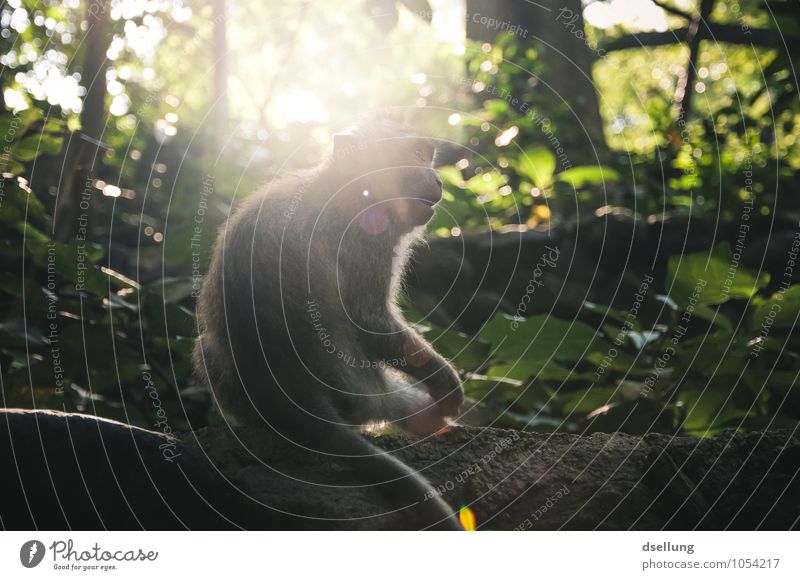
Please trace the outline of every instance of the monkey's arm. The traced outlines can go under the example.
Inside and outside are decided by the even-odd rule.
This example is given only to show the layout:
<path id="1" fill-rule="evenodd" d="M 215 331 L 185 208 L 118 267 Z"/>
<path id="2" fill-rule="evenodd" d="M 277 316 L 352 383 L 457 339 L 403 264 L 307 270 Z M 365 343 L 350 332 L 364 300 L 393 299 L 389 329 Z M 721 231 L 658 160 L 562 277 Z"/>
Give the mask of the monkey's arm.
<path id="1" fill-rule="evenodd" d="M 407 325 L 392 317 L 391 321 L 384 321 L 382 332 L 372 333 L 364 339 L 365 348 L 370 356 L 384 361 L 388 365 L 421 382 L 436 401 L 442 415 L 447 417 L 456 416 L 463 401 L 463 393 L 459 376 L 450 363 L 437 353 L 425 339 Z"/>

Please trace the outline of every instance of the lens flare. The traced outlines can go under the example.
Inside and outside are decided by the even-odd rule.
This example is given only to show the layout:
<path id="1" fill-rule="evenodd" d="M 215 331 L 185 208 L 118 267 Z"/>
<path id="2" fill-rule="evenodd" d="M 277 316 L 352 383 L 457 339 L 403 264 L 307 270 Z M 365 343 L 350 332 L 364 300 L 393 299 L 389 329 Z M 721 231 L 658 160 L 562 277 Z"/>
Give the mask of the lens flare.
<path id="1" fill-rule="evenodd" d="M 476 518 L 473 511 L 467 506 L 462 506 L 459 511 L 459 520 L 462 527 L 465 531 L 476 531 Z"/>

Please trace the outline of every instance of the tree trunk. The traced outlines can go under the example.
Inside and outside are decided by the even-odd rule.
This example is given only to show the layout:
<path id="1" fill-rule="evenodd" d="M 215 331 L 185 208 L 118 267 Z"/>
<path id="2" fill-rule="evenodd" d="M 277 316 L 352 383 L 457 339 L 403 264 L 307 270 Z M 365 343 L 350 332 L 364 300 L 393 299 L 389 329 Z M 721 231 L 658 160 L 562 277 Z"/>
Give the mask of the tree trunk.
<path id="1" fill-rule="evenodd" d="M 214 64 L 213 73 L 214 93 L 213 112 L 212 116 L 214 136 L 218 144 L 222 142 L 226 135 L 229 116 L 228 93 L 229 61 L 227 35 L 227 17 L 225 0 L 212 0 L 213 14 L 213 51 Z"/>
<path id="2" fill-rule="evenodd" d="M 606 148 L 603 120 L 601 116 L 596 88 L 592 76 L 592 65 L 597 57 L 586 43 L 581 0 L 542 0 L 538 2 L 525 2 L 518 0 L 467 0 L 467 36 L 472 39 L 493 42 L 506 26 L 486 26 L 484 18 L 491 18 L 498 22 L 518 25 L 527 40 L 536 39 L 542 42 L 541 58 L 545 61 L 547 72 L 543 77 L 542 90 L 552 91 L 554 102 L 566 102 L 572 110 L 573 130 L 587 139 L 599 152 Z"/>
<path id="3" fill-rule="evenodd" d="M 83 101 L 80 117 L 81 129 L 79 133 L 73 134 L 66 144 L 57 200 L 54 215 L 54 232 L 57 239 L 67 240 L 75 236 L 79 227 L 78 218 L 81 213 L 81 197 L 92 195 L 91 180 L 92 169 L 103 151 L 101 140 L 107 116 L 105 108 L 106 82 L 106 52 L 109 45 L 111 29 L 109 18 L 110 0 L 102 0 L 88 4 L 86 19 L 88 26 L 84 43 L 81 71 L 82 81 L 87 91 Z"/>
<path id="4" fill-rule="evenodd" d="M 687 36 L 690 54 L 684 73 L 680 78 L 676 89 L 675 102 L 675 118 L 679 124 L 686 123 L 691 112 L 691 99 L 697 74 L 697 67 L 702 36 L 700 30 L 708 26 L 708 20 L 713 9 L 715 0 L 702 0 L 701 6 L 697 15 L 690 24 Z"/>

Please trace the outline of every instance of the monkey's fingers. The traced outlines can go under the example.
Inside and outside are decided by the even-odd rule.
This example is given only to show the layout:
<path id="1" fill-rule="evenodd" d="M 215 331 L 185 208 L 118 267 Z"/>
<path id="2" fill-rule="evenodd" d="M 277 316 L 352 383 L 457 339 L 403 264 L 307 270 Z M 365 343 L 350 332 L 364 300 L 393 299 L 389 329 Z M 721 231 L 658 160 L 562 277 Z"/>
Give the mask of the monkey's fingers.
<path id="1" fill-rule="evenodd" d="M 424 436 L 432 434 L 448 426 L 448 424 L 444 418 L 439 412 L 439 407 L 429 404 L 406 418 L 403 424 L 403 428 L 411 434 L 419 436 Z"/>
<path id="2" fill-rule="evenodd" d="M 442 417 L 455 417 L 459 415 L 460 409 L 463 404 L 464 398 L 463 391 L 460 387 L 453 390 L 441 397 L 437 399 L 437 408 Z"/>

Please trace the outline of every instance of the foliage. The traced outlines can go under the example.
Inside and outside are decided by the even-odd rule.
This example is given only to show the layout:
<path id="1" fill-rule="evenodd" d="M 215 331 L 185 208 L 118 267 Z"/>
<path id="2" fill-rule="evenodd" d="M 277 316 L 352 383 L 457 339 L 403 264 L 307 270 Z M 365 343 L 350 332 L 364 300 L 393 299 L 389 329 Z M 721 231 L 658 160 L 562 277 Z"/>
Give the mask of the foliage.
<path id="1" fill-rule="evenodd" d="M 787 61 L 775 51 L 753 51 L 749 48 L 709 49 L 702 63 L 715 79 L 725 74 L 740 103 L 719 92 L 701 101 L 707 108 L 679 132 L 669 114 L 677 70 L 681 48 L 658 48 L 655 65 L 650 52 L 611 54 L 595 68 L 604 94 L 624 108 L 648 107 L 620 126 L 618 113 L 607 110 L 613 143 L 631 152 L 627 160 L 606 159 L 603 164 L 572 166 L 568 153 L 576 147 L 559 127 L 566 120 L 557 106 L 542 104 L 531 83 L 542 70 L 535 48 L 506 37 L 487 51 L 485 46 L 468 65 L 474 74 L 470 90 L 478 95 L 479 108 L 460 117 L 471 151 L 454 166 L 442 168 L 446 191 L 442 212 L 431 225 L 432 232 L 445 237 L 475 230 L 520 224 L 550 232 L 554 222 L 579 223 L 602 205 L 626 206 L 634 212 L 697 216 L 718 211 L 719 228 L 743 223 L 750 237 L 743 244 L 767 247 L 776 220 L 752 223 L 776 210 L 778 190 L 792 191 L 799 157 L 795 138 L 798 116 L 796 88 L 778 81 L 787 78 Z M 497 313 L 467 345 L 471 354 L 479 344 L 487 355 L 462 361 L 458 351 L 451 355 L 467 376 L 467 393 L 495 424 L 543 430 L 621 430 L 634 433 L 653 431 L 709 435 L 725 428 L 794 427 L 800 416 L 795 386 L 800 363 L 797 340 L 791 333 L 799 314 L 792 253 L 779 257 L 787 267 L 785 278 L 768 287 L 769 275 L 740 266 L 741 248 L 735 254 L 724 242 L 707 251 L 669 256 L 666 280 L 659 284 L 661 311 L 650 323 L 609 306 L 585 303 L 584 309 L 603 318 L 579 315 L 573 320 L 559 319 L 552 313 L 521 319 Z M 456 340 L 438 328 L 430 335 L 444 351 Z M 624 90 L 619 90 L 617 69 L 631 70 Z M 767 93 L 783 105 L 766 116 Z M 656 73 L 673 75 L 673 81 L 655 83 Z M 613 138 L 617 126 L 626 141 Z M 757 82 L 763 69 L 766 85 Z"/>
<path id="2" fill-rule="evenodd" d="M 772 239 L 791 239 L 800 155 L 797 138 L 800 109 L 790 56 L 771 49 L 705 43 L 700 55 L 693 117 L 676 123 L 672 104 L 688 51 L 679 45 L 608 53 L 594 66 L 609 148 L 586 141 L 566 99 L 555 97 L 540 83 L 547 70 L 546 48 L 536 41 L 502 33 L 495 42 L 448 46 L 436 42 L 423 1 L 349 2 L 308 12 L 306 2 L 271 3 L 268 20 L 261 5 L 239 4 L 220 22 L 208 4 L 187 9 L 180 0 L 112 5 L 104 110 L 105 127 L 81 202 L 79 235 L 66 241 L 52 238 L 55 204 L 68 148 L 85 141 L 79 117 L 88 80 L 82 79 L 80 37 L 88 4 L 17 1 L 2 7 L 2 72 L 0 223 L 5 234 L 0 250 L 0 375 L 4 405 L 85 411 L 159 429 L 183 429 L 216 421 L 207 388 L 190 378 L 194 297 L 218 227 L 242 197 L 286 163 L 290 170 L 316 158 L 331 132 L 352 119 L 355 110 L 390 105 L 411 109 L 416 123 L 451 140 L 448 165 L 440 167 L 445 199 L 428 229 L 435 238 L 451 238 L 506 230 L 528 232 L 581 231 L 588 220 L 625 212 L 638 224 L 678 218 L 709 220 L 720 232 L 736 231 L 748 216 L 749 235 L 742 245 L 775 255 Z M 557 308 L 572 298 L 523 318 L 503 306 L 472 335 L 436 325 L 406 310 L 420 329 L 463 372 L 475 422 L 539 430 L 661 432 L 709 435 L 726 428 L 794 427 L 800 418 L 800 400 L 794 388 L 800 366 L 797 332 L 800 292 L 794 273 L 746 265 L 735 237 L 720 235 L 694 243 L 705 248 L 660 247 L 645 314 L 579 297 L 573 317 Z M 227 63 L 231 96 L 226 127 L 209 127 L 221 91 L 214 78 L 221 22 L 239 60 Z M 750 27 L 771 23 L 756 5 L 741 4 Z M 590 41 L 601 43 L 621 32 L 589 30 Z M 736 22 L 718 2 L 717 22 Z M 643 273 L 630 266 L 623 276 L 641 280 Z M 325 109 L 313 95 L 328 94 Z M 783 14 L 784 25 L 795 26 L 797 20 Z"/>
<path id="3" fill-rule="evenodd" d="M 498 314 L 471 341 L 451 331 L 431 331 L 430 338 L 468 374 L 467 393 L 479 404 L 503 411 L 498 424 L 541 430 L 553 429 L 606 431 L 610 428 L 637 434 L 652 431 L 712 435 L 725 428 L 795 427 L 799 400 L 792 389 L 800 371 L 799 340 L 793 330 L 800 315 L 800 286 L 785 286 L 769 296 L 755 295 L 769 280 L 740 268 L 726 279 L 731 266 L 729 248 L 720 245 L 710 253 L 696 253 L 670 259 L 670 296 L 660 296 L 667 322 L 643 329 L 630 313 L 608 309 L 595 328 L 579 320 L 560 320 L 553 316 L 536 316 L 526 319 Z M 741 302 L 741 311 L 725 311 L 724 304 L 732 299 Z M 478 348 L 483 357 L 473 355 Z"/>

